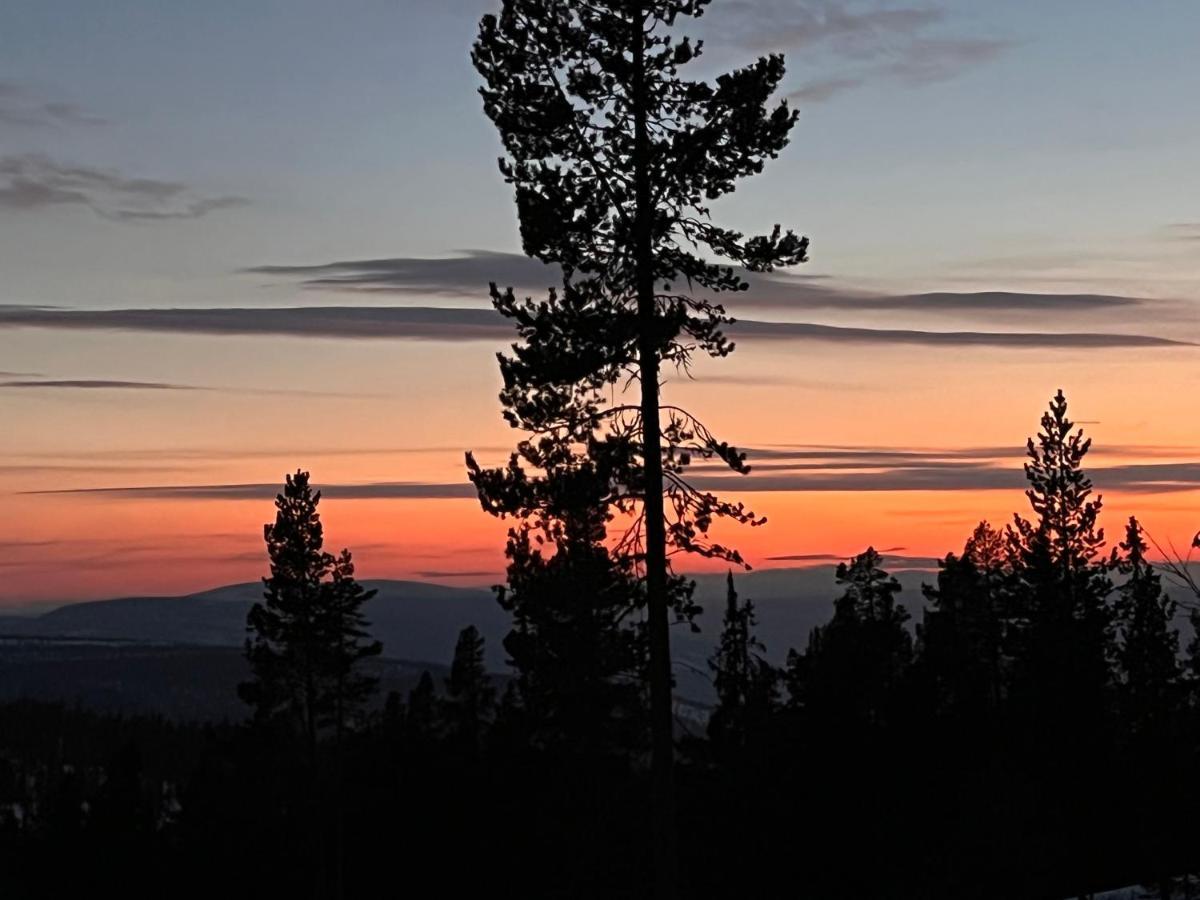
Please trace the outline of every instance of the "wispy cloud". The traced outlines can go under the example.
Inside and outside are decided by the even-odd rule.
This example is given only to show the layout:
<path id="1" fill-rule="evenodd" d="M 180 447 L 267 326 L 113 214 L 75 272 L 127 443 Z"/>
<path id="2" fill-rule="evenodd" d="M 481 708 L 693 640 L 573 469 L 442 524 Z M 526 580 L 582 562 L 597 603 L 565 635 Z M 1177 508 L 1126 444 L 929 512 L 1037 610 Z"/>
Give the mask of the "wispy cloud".
<path id="1" fill-rule="evenodd" d="M 248 273 L 299 278 L 304 285 L 316 288 L 359 289 L 373 291 L 394 291 L 399 293 L 486 297 L 491 282 L 520 290 L 541 291 L 561 283 L 561 269 L 519 254 L 473 249 L 457 251 L 454 256 L 429 258 L 407 257 L 335 261 L 312 265 L 264 265 L 245 269 Z"/>
<path id="2" fill-rule="evenodd" d="M 915 87 L 951 79 L 997 57 L 1012 44 L 1004 39 L 957 34 L 953 30 L 953 17 L 940 5 L 913 6 L 851 0 L 736 0 L 717 13 L 743 45 L 760 52 L 771 50 L 803 50 L 805 59 L 815 56 L 828 67 L 833 67 L 836 74 L 806 82 L 788 96 L 800 102 L 820 103 L 869 83 L 884 81 Z"/>
<path id="3" fill-rule="evenodd" d="M 992 61 L 1010 46 L 1010 42 L 999 40 L 960 38 L 914 40 L 898 57 L 876 68 L 875 72 L 894 77 L 907 85 L 917 86 L 949 80 L 974 67 Z"/>
<path id="4" fill-rule="evenodd" d="M 893 569 L 915 568 L 928 569 L 935 569 L 940 561 L 935 558 L 899 555 L 886 550 L 879 550 L 883 563 L 886 567 Z M 801 554 L 778 555 L 766 557 L 767 561 L 776 562 L 803 562 L 830 565 L 850 560 L 857 553 L 834 554 L 805 553 Z"/>
<path id="5" fill-rule="evenodd" d="M 788 98 L 803 103 L 822 103 L 832 99 L 837 96 L 860 87 L 865 83 L 865 79 L 861 77 L 838 77 L 811 81 L 788 93 Z"/>
<path id="6" fill-rule="evenodd" d="M 127 176 L 114 170 L 60 163 L 43 154 L 0 156 L 0 208 L 12 211 L 33 211 L 58 206 L 84 206 L 106 219 L 127 222 L 198 218 L 216 210 L 241 206 L 248 202 L 245 198 L 233 196 L 201 197 L 181 182 Z"/>
<path id="7" fill-rule="evenodd" d="M 880 465 L 866 471 L 846 471 L 832 465 L 821 468 L 798 465 L 745 476 L 695 474 L 689 481 L 697 488 L 731 494 L 769 492 L 881 492 L 991 490 L 1018 491 L 1027 484 L 1020 462 L 1013 460 L 984 465 L 965 465 L 952 461 L 927 461 L 921 464 Z M 1200 461 L 1173 461 L 1104 466 L 1088 470 L 1098 490 L 1148 494 L 1200 490 Z M 32 494 L 99 494 L 130 499 L 267 500 L 278 494 L 278 483 L 262 484 L 210 484 L 97 487 L 28 492 Z M 477 496 L 474 487 L 465 481 L 452 483 L 394 482 L 318 485 L 326 498 L 347 500 L 380 499 L 468 499 Z"/>
<path id="8" fill-rule="evenodd" d="M 1167 226 L 1163 229 L 1165 235 L 1169 240 L 1186 241 L 1200 241 L 1200 222 L 1186 222 L 1184 223 L 1174 223 Z"/>
<path id="9" fill-rule="evenodd" d="M 125 390 L 178 391 L 204 390 L 193 386 L 167 383 L 95 379 L 61 379 L 57 380 L 16 380 L 0 381 L 0 388 L 11 389 L 36 389 Z"/>
<path id="10" fill-rule="evenodd" d="M 247 272 L 293 279 L 311 289 L 393 293 L 403 296 L 485 297 L 489 281 L 522 292 L 540 293 L 561 281 L 561 271 L 519 254 L 479 250 L 464 250 L 453 256 L 430 258 L 405 257 L 335 261 L 314 265 L 269 265 L 250 268 Z M 1026 319 L 1049 313 L 1088 313 L 1146 305 L 1153 302 L 1135 298 L 1084 293 L 950 292 L 888 295 L 844 288 L 825 276 L 781 274 L 763 275 L 744 271 L 738 273 L 751 285 L 748 291 L 729 297 L 727 303 L 738 310 L 747 309 L 883 311 L 978 314 L 1027 314 Z"/>
<path id="11" fill-rule="evenodd" d="M 0 124 L 8 126 L 45 127 L 68 126 L 86 126 L 107 124 L 105 120 L 90 113 L 72 103 L 47 98 L 25 86 L 9 81 L 0 81 Z"/>
<path id="12" fill-rule="evenodd" d="M 253 395 L 275 395 L 341 398 L 354 397 L 360 398 L 378 396 L 372 394 L 313 391 L 294 389 L 281 389 L 195 385 L 161 382 L 91 378 L 50 379 L 34 376 L 0 381 L 0 388 L 26 391 L 161 391 L 210 392 Z"/>
<path id="13" fill-rule="evenodd" d="M 31 495 L 98 494 L 146 499 L 237 500 L 269 500 L 279 494 L 279 483 L 250 483 L 246 484 L 217 484 L 79 488 L 26 492 Z M 451 499 L 474 498 L 478 495 L 473 485 L 465 480 L 461 483 L 384 482 L 362 484 L 317 484 L 323 497 L 331 499 Z"/>
<path id="14" fill-rule="evenodd" d="M 514 337 L 511 324 L 493 310 L 431 307 L 328 307 L 88 310 L 0 306 L 0 328 L 27 327 L 81 330 L 118 330 L 215 335 L 264 335 L 311 338 L 368 339 L 396 339 L 504 342 Z M 1080 332 L 1037 332 L 935 331 L 849 327 L 807 323 L 740 320 L 726 329 L 734 339 L 948 347 L 1100 349 L 1194 346 L 1186 342 L 1148 335 Z"/>

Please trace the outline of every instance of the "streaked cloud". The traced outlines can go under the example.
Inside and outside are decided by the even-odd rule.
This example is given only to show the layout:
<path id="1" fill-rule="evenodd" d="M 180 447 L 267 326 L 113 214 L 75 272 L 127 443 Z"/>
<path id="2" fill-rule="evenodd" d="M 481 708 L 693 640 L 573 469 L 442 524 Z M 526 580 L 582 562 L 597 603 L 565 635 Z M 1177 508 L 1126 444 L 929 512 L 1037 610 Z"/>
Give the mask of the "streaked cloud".
<path id="1" fill-rule="evenodd" d="M 1168 239 L 1181 241 L 1200 241 L 1200 222 L 1194 222 L 1188 223 L 1174 223 L 1167 226 L 1163 229 L 1165 235 Z"/>
<path id="2" fill-rule="evenodd" d="M 789 92 L 787 98 L 804 103 L 820 103 L 825 102 L 841 94 L 861 87 L 866 81 L 861 77 L 841 77 L 814 80 L 806 83 L 800 87 Z"/>
<path id="3" fill-rule="evenodd" d="M 0 381 L 0 388 L 9 389 L 51 389 L 116 390 L 188 391 L 205 389 L 192 386 L 167 383 L 95 379 L 63 379 L 57 380 L 50 379 L 46 380 L 16 380 Z"/>
<path id="4" fill-rule="evenodd" d="M 817 57 L 833 75 L 805 82 L 788 96 L 801 103 L 820 103 L 870 83 L 881 82 L 917 87 L 948 80 L 993 60 L 1013 45 L 1012 40 L 955 33 L 953 18 L 944 7 L 932 5 L 908 6 L 891 3 L 867 3 L 850 0 L 734 0 L 717 12 L 721 22 L 743 45 L 760 52 L 800 50 L 805 60 Z"/>
<path id="5" fill-rule="evenodd" d="M 361 398 L 379 396 L 374 394 L 314 391 L 295 389 L 282 389 L 193 385 L 175 383 L 93 378 L 45 378 L 38 376 L 0 380 L 0 389 L 36 391 L 162 391 L 207 392 L 252 395 L 270 395 L 345 398 L 351 397 Z M 0 318 L 4 312 L 0 309 Z"/>
<path id="6" fill-rule="evenodd" d="M 561 281 L 561 271 L 519 254 L 471 249 L 452 256 L 430 258 L 408 257 L 335 261 L 314 265 L 264 265 L 245 270 L 250 273 L 298 279 L 301 285 L 314 289 L 361 291 L 406 295 L 486 297 L 489 281 L 524 292 L 541 292 Z M 1062 294 L 991 291 L 959 293 L 949 292 L 887 295 L 840 287 L 827 276 L 786 274 L 762 275 L 741 270 L 739 274 L 751 285 L 749 291 L 720 298 L 736 309 L 847 310 L 978 313 L 1082 313 L 1134 307 L 1152 302 L 1137 298 L 1081 293 Z"/>
<path id="7" fill-rule="evenodd" d="M 84 206 L 106 219 L 129 222 L 198 218 L 216 210 L 241 206 L 248 202 L 245 198 L 234 196 L 203 197 L 181 182 L 127 176 L 114 170 L 60 163 L 43 154 L 0 156 L 0 209 L 28 212 L 59 206 Z"/>
<path id="8" fill-rule="evenodd" d="M 279 494 L 280 484 L 274 483 L 175 485 L 79 488 L 25 492 L 30 495 L 101 494 L 131 498 L 154 499 L 225 500 L 270 500 Z M 476 489 L 464 477 L 463 483 L 381 482 L 362 484 L 315 484 L 325 498 L 332 499 L 356 500 L 361 499 L 448 499 L 477 498 Z"/>
<path id="9" fill-rule="evenodd" d="M 893 569 L 917 568 L 922 569 L 937 569 L 939 559 L 928 557 L 899 555 L 882 549 L 878 551 L 882 558 L 884 568 Z M 831 565 L 847 561 L 861 551 L 840 554 L 804 553 L 800 554 L 778 555 L 766 557 L 767 561 L 776 562 L 802 562 Z"/>
<path id="10" fill-rule="evenodd" d="M 245 269 L 247 273 L 298 278 L 307 286 L 318 288 L 358 289 L 372 291 L 394 291 L 407 294 L 427 294 L 488 297 L 488 284 L 494 282 L 520 290 L 541 291 L 561 283 L 561 269 L 520 254 L 473 249 L 457 251 L 454 256 L 429 258 L 407 257 L 335 261 L 313 265 L 265 265 Z"/>
<path id="11" fill-rule="evenodd" d="M 9 81 L 0 81 L 0 124 L 7 126 L 48 127 L 71 126 L 89 126 L 106 124 L 105 120 L 90 113 L 75 104 L 45 97 L 26 86 Z"/>
<path id="12" fill-rule="evenodd" d="M 799 468 L 745 476 L 718 476 L 699 474 L 688 479 L 698 489 L 730 494 L 773 492 L 869 492 L 1019 490 L 1026 486 L 1025 474 L 1018 463 L 965 466 L 951 462 L 941 464 L 883 466 L 872 471 L 803 470 Z M 1088 470 L 1098 490 L 1148 494 L 1200 490 L 1200 462 L 1184 461 L 1106 466 Z M 278 483 L 234 484 L 160 485 L 80 488 L 27 492 L 40 495 L 97 494 L 134 499 L 238 500 L 267 500 L 279 493 Z M 475 488 L 465 480 L 461 483 L 389 482 L 316 485 L 326 498 L 348 500 L 381 499 L 475 499 Z"/>
<path id="13" fill-rule="evenodd" d="M 0 306 L 0 328 L 33 327 L 78 330 L 114 330 L 219 335 L 264 335 L 313 338 L 438 340 L 443 341 L 509 341 L 513 336 L 512 326 L 494 310 L 427 307 L 351 307 L 144 309 L 96 310 Z M 1100 349 L 1193 346 L 1186 342 L 1148 335 L 1080 332 L 1030 332 L 936 331 L 848 327 L 806 323 L 739 320 L 726 330 L 734 339 L 812 341 L 835 343 L 961 347 Z"/>

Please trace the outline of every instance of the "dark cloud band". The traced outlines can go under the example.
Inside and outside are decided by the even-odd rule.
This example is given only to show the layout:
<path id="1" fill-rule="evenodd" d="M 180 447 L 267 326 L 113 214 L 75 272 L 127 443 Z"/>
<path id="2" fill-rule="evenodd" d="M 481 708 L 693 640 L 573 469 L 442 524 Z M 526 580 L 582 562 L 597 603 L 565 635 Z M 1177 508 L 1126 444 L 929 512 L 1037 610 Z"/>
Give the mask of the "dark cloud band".
<path id="1" fill-rule="evenodd" d="M 796 471 L 740 476 L 697 475 L 689 480 L 698 489 L 726 493 L 797 492 L 895 492 L 918 491 L 1020 490 L 1027 484 L 1022 469 L 1017 465 L 964 467 L 950 462 L 942 466 L 897 466 L 871 471 Z M 1200 461 L 1118 465 L 1093 469 L 1090 474 L 1099 490 L 1148 494 L 1200 490 Z M 85 488 L 29 492 L 35 494 L 103 494 L 133 499 L 268 500 L 278 494 L 279 484 L 260 484 L 175 485 Z M 456 483 L 390 482 L 318 485 L 329 499 L 475 499 L 476 491 L 469 482 Z"/>
<path id="2" fill-rule="evenodd" d="M 0 306 L 0 328 L 27 327 L 82 330 L 113 330 L 212 335 L 265 335 L 285 337 L 360 339 L 397 339 L 506 342 L 514 337 L 510 324 L 493 310 L 426 307 L 329 307 L 90 310 Z M 1098 333 L 939 331 L 845 327 L 805 323 L 740 320 L 727 329 L 731 338 L 755 340 L 799 340 L 843 343 L 956 347 L 1039 348 L 1138 348 L 1192 346 L 1186 342 L 1146 335 Z"/>

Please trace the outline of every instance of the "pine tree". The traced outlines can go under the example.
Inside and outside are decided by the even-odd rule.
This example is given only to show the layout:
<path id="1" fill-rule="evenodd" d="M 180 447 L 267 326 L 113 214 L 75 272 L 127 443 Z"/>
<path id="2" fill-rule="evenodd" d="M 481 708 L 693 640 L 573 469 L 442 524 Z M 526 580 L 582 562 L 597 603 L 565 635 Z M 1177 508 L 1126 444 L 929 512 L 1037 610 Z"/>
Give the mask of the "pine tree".
<path id="1" fill-rule="evenodd" d="M 771 55 L 709 83 L 683 80 L 678 71 L 701 54 L 702 45 L 670 34 L 680 17 L 701 15 L 709 0 L 607 0 L 583 4 L 504 0 L 501 14 L 484 16 L 472 58 L 483 79 L 484 110 L 499 130 L 506 154 L 500 168 L 515 190 L 525 253 L 564 269 L 564 289 L 543 301 L 521 300 L 492 286 L 495 307 L 515 322 L 523 343 L 501 361 L 505 415 L 512 425 L 540 435 L 558 431 L 594 451 L 596 430 L 620 439 L 623 471 L 608 502 L 626 512 L 641 506 L 634 518 L 639 565 L 646 581 L 650 639 L 657 892 L 664 897 L 675 894 L 668 546 L 739 561 L 737 552 L 707 541 L 708 524 L 717 516 L 758 522 L 749 511 L 690 488 L 682 478 L 691 453 L 719 457 L 737 471 L 747 471 L 743 454 L 719 441 L 689 414 L 670 407 L 664 424 L 658 389 L 662 364 L 687 365 L 694 351 L 722 357 L 733 348 L 721 332 L 726 311 L 704 295 L 745 289 L 735 270 L 701 257 L 702 250 L 755 270 L 800 263 L 808 243 L 790 232 L 750 238 L 712 224 L 707 204 L 732 191 L 738 178 L 757 173 L 784 148 L 796 116 L 783 104 L 768 110 L 768 100 L 784 76 L 783 58 Z M 606 390 L 631 376 L 641 384 L 639 402 L 604 409 Z M 524 442 L 519 455 L 530 468 L 541 469 L 546 459 L 536 443 Z M 477 480 L 486 507 L 512 512 Z"/>
<path id="2" fill-rule="evenodd" d="M 1145 556 L 1147 548 L 1142 529 L 1135 517 L 1130 517 L 1126 530 L 1126 538 L 1112 554 L 1112 566 L 1126 578 L 1119 588 L 1115 611 L 1118 626 L 1119 642 L 1117 649 L 1121 693 L 1126 719 L 1137 733 L 1163 727 L 1175 711 L 1181 674 L 1179 660 L 1179 632 L 1171 626 L 1178 606 L 1163 589 L 1160 577 Z"/>
<path id="3" fill-rule="evenodd" d="M 1035 716 L 1034 729 L 1038 733 L 1071 731 L 1079 741 L 1093 739 L 1102 721 L 1112 677 L 1111 666 L 1114 652 L 1112 611 L 1108 599 L 1113 587 L 1101 554 L 1104 543 L 1104 530 L 1097 525 L 1102 499 L 1093 496 L 1092 485 L 1082 466 L 1091 443 L 1068 417 L 1066 399 L 1060 389 L 1043 416 L 1037 440 L 1028 440 L 1025 473 L 1030 486 L 1026 493 L 1035 516 L 1031 521 L 1016 515 L 1007 532 L 1010 560 L 1016 579 L 1014 627 L 1017 690 L 1028 711 Z"/>
<path id="4" fill-rule="evenodd" d="M 1002 702 L 1009 659 L 1005 655 L 1005 637 L 1008 623 L 1011 589 L 1004 535 L 985 522 L 979 523 L 960 555 L 949 554 L 940 562 L 936 586 L 925 585 L 922 592 L 931 605 L 924 612 L 923 623 L 917 626 L 921 670 L 933 692 L 935 711 L 959 718 L 965 715 L 990 719 Z"/>
<path id="5" fill-rule="evenodd" d="M 717 697 L 717 704 L 708 722 L 708 735 L 720 753 L 728 751 L 735 754 L 745 748 L 746 744 L 762 734 L 772 711 L 778 700 L 778 674 L 764 658 L 765 648 L 754 634 L 755 620 L 753 603 L 748 600 L 739 605 L 731 571 L 727 576 L 727 598 L 722 630 L 718 646 L 709 662 Z"/>
<path id="6" fill-rule="evenodd" d="M 515 670 L 522 720 L 533 744 L 586 754 L 622 749 L 633 752 L 645 746 L 644 682 L 648 661 L 645 591 L 636 574 L 630 554 L 619 547 L 608 549 L 607 514 L 601 501 L 609 478 L 594 459 L 568 455 L 546 478 L 533 484 L 514 482 L 542 499 L 528 502 L 529 517 L 510 530 L 507 546 L 507 584 L 498 595 L 502 606 L 513 615 L 513 627 L 502 643 Z M 690 582 L 674 577 L 670 583 L 672 609 L 679 620 L 688 622 L 695 613 Z"/>
<path id="7" fill-rule="evenodd" d="M 837 737 L 848 737 L 858 730 L 880 728 L 888 723 L 913 659 L 912 639 L 905 626 L 910 614 L 894 601 L 902 586 L 881 567 L 882 558 L 872 547 L 837 568 L 837 583 L 846 589 L 836 601 L 831 622 L 813 629 L 805 653 L 789 652 L 787 678 L 791 704 L 802 711 L 807 721 Z"/>
<path id="8" fill-rule="evenodd" d="M 263 527 L 272 572 L 265 580 L 264 602 L 254 604 L 247 617 L 246 653 L 254 679 L 238 687 L 241 697 L 254 707 L 257 722 L 278 723 L 302 736 L 311 762 L 315 757 L 318 738 L 330 729 L 338 739 L 351 726 L 376 683 L 358 670 L 359 662 L 382 652 L 380 643 L 366 641 L 367 627 L 361 606 L 375 594 L 357 584 L 349 550 L 336 557 L 323 550 L 323 530 L 318 509 L 320 494 L 311 488 L 307 471 L 287 476 L 284 491 L 276 497 L 276 522 Z"/>
<path id="9" fill-rule="evenodd" d="M 443 719 L 451 737 L 474 752 L 480 748 L 484 729 L 493 717 L 495 702 L 495 690 L 484 663 L 484 639 L 474 626 L 468 626 L 460 632 L 456 645 L 443 703 Z"/>

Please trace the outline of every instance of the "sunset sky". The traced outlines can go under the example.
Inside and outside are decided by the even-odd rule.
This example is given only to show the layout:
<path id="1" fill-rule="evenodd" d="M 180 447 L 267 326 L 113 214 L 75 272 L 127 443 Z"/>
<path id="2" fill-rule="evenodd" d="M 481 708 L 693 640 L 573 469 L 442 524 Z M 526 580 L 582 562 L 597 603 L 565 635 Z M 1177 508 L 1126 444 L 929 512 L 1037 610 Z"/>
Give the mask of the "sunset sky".
<path id="1" fill-rule="evenodd" d="M 505 326 L 488 311 L 488 280 L 541 293 L 555 275 L 520 256 L 512 196 L 495 168 L 501 146 L 481 108 L 467 51 L 490 0 L 239 1 L 5 0 L 0 22 L 0 606 L 188 591 L 257 578 L 266 571 L 261 531 L 284 473 L 303 466 L 323 489 L 328 542 L 354 550 L 361 575 L 491 585 L 502 576 L 504 525 L 482 513 L 464 477 L 463 450 L 499 463 L 519 436 L 500 419 L 495 352 L 507 343 Z M 722 438 L 749 449 L 756 471 L 745 479 L 698 471 L 699 482 L 746 500 L 770 524 L 730 536 L 757 568 L 826 562 L 873 545 L 918 560 L 957 549 L 981 517 L 1000 524 L 1023 509 L 1022 446 L 1058 387 L 1096 445 L 1090 462 L 1110 535 L 1135 511 L 1156 539 L 1185 544 L 1200 525 L 1200 9 L 1196 0 L 934 0 L 717 0 L 694 30 L 709 43 L 699 74 L 714 74 L 772 49 L 788 54 L 786 91 L 802 113 L 785 154 L 714 210 L 720 222 L 754 233 L 779 222 L 811 237 L 811 263 L 757 282 L 731 304 L 737 353 L 667 384 L 667 397 L 692 409 Z"/>

